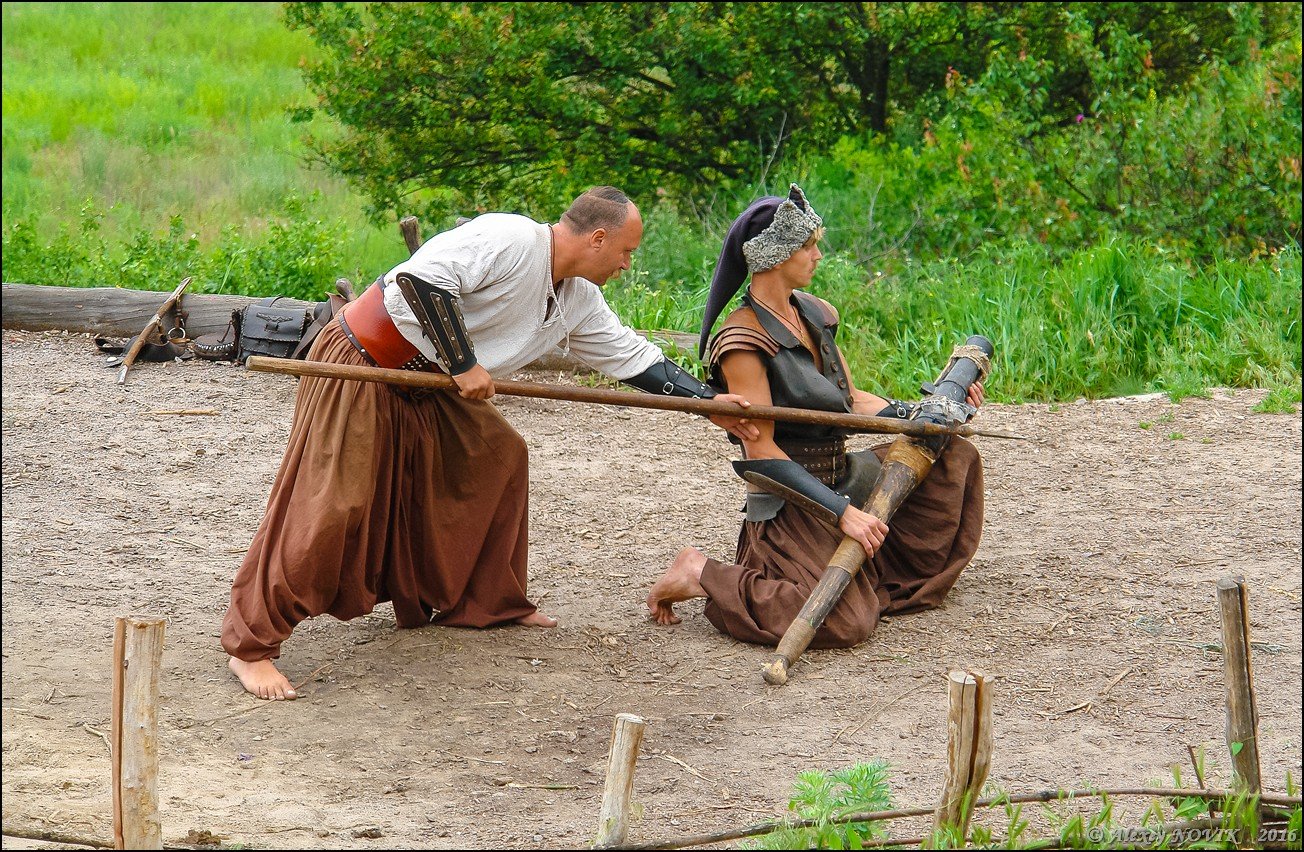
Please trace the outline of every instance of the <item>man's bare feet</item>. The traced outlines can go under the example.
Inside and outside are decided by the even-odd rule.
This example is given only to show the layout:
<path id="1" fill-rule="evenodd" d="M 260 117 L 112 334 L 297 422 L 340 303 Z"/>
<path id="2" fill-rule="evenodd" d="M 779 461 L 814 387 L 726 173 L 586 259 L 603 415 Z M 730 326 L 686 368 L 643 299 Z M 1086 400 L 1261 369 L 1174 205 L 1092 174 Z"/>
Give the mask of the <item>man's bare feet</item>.
<path id="1" fill-rule="evenodd" d="M 706 563 L 706 555 L 692 546 L 680 551 L 670 567 L 654 584 L 647 598 L 647 604 L 655 621 L 664 625 L 680 623 L 681 619 L 673 612 L 672 604 L 707 595 L 700 582 L 701 573 Z"/>
<path id="2" fill-rule="evenodd" d="M 528 626 L 546 628 L 556 627 L 558 623 L 556 619 L 545 615 L 540 612 L 536 611 L 535 612 L 517 619 L 516 623 Z"/>
<path id="3" fill-rule="evenodd" d="M 239 679 L 246 691 L 262 699 L 277 700 L 293 699 L 298 696 L 296 692 L 286 677 L 280 673 L 271 659 L 249 662 L 230 656 L 229 661 L 229 668 Z"/>

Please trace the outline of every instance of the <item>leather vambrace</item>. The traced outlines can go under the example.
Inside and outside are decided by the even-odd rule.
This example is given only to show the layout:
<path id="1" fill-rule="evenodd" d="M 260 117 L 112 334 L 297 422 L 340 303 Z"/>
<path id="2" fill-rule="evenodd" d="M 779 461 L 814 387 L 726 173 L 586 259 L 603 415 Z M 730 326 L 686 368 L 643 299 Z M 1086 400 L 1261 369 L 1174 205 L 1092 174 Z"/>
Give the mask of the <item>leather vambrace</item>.
<path id="1" fill-rule="evenodd" d="M 918 403 L 909 403 L 891 398 L 887 398 L 887 405 L 875 415 L 881 417 L 907 420 L 911 418 L 918 407 Z"/>
<path id="2" fill-rule="evenodd" d="M 637 375 L 621 381 L 644 392 L 669 396 L 708 399 L 716 396 L 716 391 L 708 385 L 698 380 L 667 358 Z"/>
<path id="3" fill-rule="evenodd" d="M 395 282 L 413 311 L 427 338 L 433 345 L 439 357 L 447 365 L 450 375 L 456 376 L 468 371 L 477 364 L 472 342 L 469 337 L 457 298 L 447 290 L 435 286 L 405 272 L 400 272 L 395 277 Z"/>
<path id="4" fill-rule="evenodd" d="M 732 463 L 735 470 L 744 480 L 781 497 L 829 524 L 836 526 L 851 501 L 849 497 L 838 493 L 822 483 L 798 463 L 789 459 L 755 459 L 736 461 Z"/>

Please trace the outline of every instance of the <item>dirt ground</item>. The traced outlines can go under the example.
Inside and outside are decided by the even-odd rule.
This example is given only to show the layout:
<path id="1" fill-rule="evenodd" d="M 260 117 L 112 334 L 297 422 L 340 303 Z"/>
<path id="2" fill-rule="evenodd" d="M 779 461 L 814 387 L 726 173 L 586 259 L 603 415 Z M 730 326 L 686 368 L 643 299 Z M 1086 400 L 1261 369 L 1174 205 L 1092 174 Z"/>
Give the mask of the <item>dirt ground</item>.
<path id="1" fill-rule="evenodd" d="M 139 364 L 120 388 L 85 334 L 3 332 L 3 820 L 9 826 L 111 839 L 109 730 L 111 642 L 115 615 L 150 614 L 168 618 L 159 714 L 161 819 L 168 844 L 205 830 L 234 845 L 275 848 L 572 848 L 589 846 L 595 830 L 613 716 L 630 711 L 648 720 L 634 791 L 639 813 L 629 839 L 642 843 L 731 828 L 783 815 L 796 773 L 880 758 L 891 763 L 895 804 L 934 805 L 945 766 L 946 671 L 975 666 L 996 677 L 992 783 L 1016 793 L 1076 784 L 1126 786 L 1170 780 L 1174 763 L 1190 778 L 1188 746 L 1207 748 L 1212 786 L 1229 783 L 1215 580 L 1236 572 L 1249 581 L 1264 784 L 1278 792 L 1301 775 L 1301 416 L 1252 413 L 1263 392 L 1239 391 L 1173 405 L 1164 397 L 986 408 L 978 422 L 1036 437 L 1028 442 L 975 439 L 985 459 L 988 515 L 979 554 L 940 610 L 890 620 L 858 649 L 807 653 L 784 688 L 766 687 L 758 673 L 769 653 L 721 635 L 703 618 L 701 602 L 680 606 L 685 622 L 667 629 L 649 622 L 643 600 L 653 580 L 685 543 L 724 558 L 733 553 L 742 493 L 723 434 L 697 416 L 504 397 L 496 401 L 531 447 L 531 591 L 561 627 L 395 631 L 389 606 L 347 624 L 325 617 L 304 623 L 285 646 L 282 666 L 304 697 L 291 703 L 257 702 L 229 675 L 217 635 L 234 571 L 257 526 L 288 435 L 295 380 L 212 363 Z M 176 409 L 213 409 L 214 417 L 160 413 Z M 41 846 L 6 836 L 4 849 Z M 551 372 L 526 379 L 577 381 Z M 862 435 L 854 448 L 885 440 Z"/>

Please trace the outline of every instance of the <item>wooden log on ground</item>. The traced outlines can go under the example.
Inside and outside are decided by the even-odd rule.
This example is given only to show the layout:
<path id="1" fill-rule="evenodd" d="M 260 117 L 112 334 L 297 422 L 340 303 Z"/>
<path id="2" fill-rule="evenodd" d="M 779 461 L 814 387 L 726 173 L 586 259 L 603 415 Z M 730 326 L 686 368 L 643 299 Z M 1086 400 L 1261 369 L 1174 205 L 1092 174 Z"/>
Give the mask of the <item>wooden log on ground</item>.
<path id="1" fill-rule="evenodd" d="M 136 334 L 157 309 L 161 291 L 136 290 L 121 288 L 80 288 L 4 283 L 2 299 L 3 327 L 7 329 L 54 330 L 104 335 L 110 337 L 128 337 Z M 191 338 L 210 333 L 220 333 L 226 329 L 233 312 L 260 300 L 256 297 L 188 293 L 183 300 L 188 317 L 185 330 Z M 314 308 L 314 303 L 282 298 L 277 307 Z"/>
<path id="2" fill-rule="evenodd" d="M 115 624 L 112 723 L 112 773 L 114 837 L 115 849 L 163 849 L 158 807 L 157 776 L 158 765 L 157 724 L 158 679 L 163 645 L 165 619 L 118 617 Z"/>
<path id="3" fill-rule="evenodd" d="M 0 301 L 4 328 L 37 331 L 56 330 L 116 337 L 129 337 L 136 334 L 157 308 L 160 291 L 133 290 L 122 288 L 81 288 L 9 283 L 3 283 Z M 189 293 L 185 297 L 185 309 L 188 314 L 186 329 L 191 338 L 224 331 L 231 319 L 232 312 L 260 300 L 256 297 Z M 531 370 L 587 373 L 594 372 L 576 357 L 551 353 L 526 366 Z M 688 352 L 696 352 L 697 335 L 682 332 L 656 331 L 639 332 L 663 347 L 671 343 Z M 312 309 L 316 303 L 286 298 L 277 302 L 278 307 Z"/>
<path id="4" fill-rule="evenodd" d="M 615 718 L 604 790 L 594 848 L 600 848 L 623 844 L 626 838 L 635 767 L 645 726 L 644 719 L 632 714 L 620 713 Z"/>
<path id="5" fill-rule="evenodd" d="M 1217 584 L 1224 661 L 1226 702 L 1227 711 L 1225 733 L 1237 782 L 1246 790 L 1256 794 L 1261 792 L 1260 760 L 1257 740 L 1258 718 L 1253 686 L 1246 584 L 1241 577 L 1222 577 Z"/>
<path id="6" fill-rule="evenodd" d="M 970 818 L 988 773 L 992 746 L 990 683 L 982 672 L 951 671 L 948 676 L 948 694 L 949 698 L 947 771 L 940 802 L 934 814 L 934 832 L 944 826 L 956 826 L 962 839 L 966 837 Z"/>

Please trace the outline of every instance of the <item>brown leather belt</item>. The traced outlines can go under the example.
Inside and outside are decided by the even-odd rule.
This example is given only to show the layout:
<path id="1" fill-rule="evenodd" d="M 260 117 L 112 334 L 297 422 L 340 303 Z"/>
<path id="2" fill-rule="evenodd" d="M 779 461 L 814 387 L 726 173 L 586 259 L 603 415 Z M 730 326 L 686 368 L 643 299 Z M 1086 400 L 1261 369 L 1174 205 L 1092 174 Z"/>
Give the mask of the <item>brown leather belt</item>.
<path id="1" fill-rule="evenodd" d="M 776 441 L 778 445 L 790 459 L 798 463 L 825 485 L 834 486 L 845 476 L 847 470 L 846 455 L 846 443 L 844 438 L 833 438 L 825 440 L 804 442 L 790 441 Z"/>
<path id="2" fill-rule="evenodd" d="M 422 371 L 440 371 L 438 367 L 428 359 L 400 333 L 385 309 L 381 284 L 377 281 L 367 288 L 362 295 L 344 307 L 338 316 L 340 326 L 349 340 L 371 366 Z"/>

